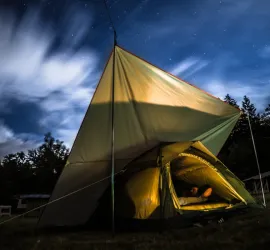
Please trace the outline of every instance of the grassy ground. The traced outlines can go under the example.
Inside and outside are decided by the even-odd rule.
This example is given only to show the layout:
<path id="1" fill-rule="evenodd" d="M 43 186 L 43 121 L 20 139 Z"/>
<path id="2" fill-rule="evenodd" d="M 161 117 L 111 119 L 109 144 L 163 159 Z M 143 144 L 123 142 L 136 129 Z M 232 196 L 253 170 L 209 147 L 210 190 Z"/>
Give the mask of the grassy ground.
<path id="1" fill-rule="evenodd" d="M 64 249 L 111 249 L 143 249 L 147 250 L 170 249 L 179 249 L 183 250 L 198 249 L 217 249 L 219 250 L 228 249 L 232 250 L 237 249 L 268 249 L 270 242 L 270 209 L 261 209 L 252 210 L 245 214 L 239 215 L 228 220 L 227 219 L 221 224 L 214 222 L 202 227 L 193 227 L 182 229 L 169 229 L 161 233 L 148 232 L 134 233 L 118 233 L 113 239 L 110 232 L 96 232 L 86 231 L 47 233 L 35 234 L 35 226 L 36 220 L 27 218 L 15 220 L 0 226 L 0 250 L 13 249 L 21 249 L 26 250 L 31 249 L 48 249 L 52 250 L 57 249 L 61 250 Z"/>

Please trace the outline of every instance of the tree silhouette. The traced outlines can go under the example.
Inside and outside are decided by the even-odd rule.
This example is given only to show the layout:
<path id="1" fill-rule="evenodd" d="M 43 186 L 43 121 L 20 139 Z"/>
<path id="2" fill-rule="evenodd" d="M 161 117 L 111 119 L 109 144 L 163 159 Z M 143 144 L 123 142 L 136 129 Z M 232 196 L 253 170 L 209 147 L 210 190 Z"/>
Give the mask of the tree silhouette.
<path id="1" fill-rule="evenodd" d="M 62 141 L 57 140 L 48 132 L 44 137 L 44 143 L 36 149 L 29 150 L 28 153 L 20 152 L 8 155 L 3 158 L 0 164 L 0 203 L 9 203 L 11 197 L 17 194 L 30 193 L 51 193 L 58 178 L 66 162 L 69 152 L 69 151 Z"/>
<path id="2" fill-rule="evenodd" d="M 237 108 L 239 108 L 239 106 L 234 98 L 233 98 L 228 94 L 227 94 L 224 99 L 225 102 Z"/>
<path id="3" fill-rule="evenodd" d="M 270 135 L 270 128 L 269 124 L 270 112 L 270 108 L 268 104 L 268 106 L 263 114 L 258 113 L 255 106 L 247 96 L 244 96 L 240 108 L 242 112 L 240 117 L 234 129 L 225 144 L 220 155 L 221 160 L 235 173 L 242 179 L 257 174 L 256 160 L 253 146 L 251 138 L 250 128 L 249 126 L 247 114 L 249 115 L 249 117 L 253 133 L 262 171 L 269 171 L 268 163 L 267 162 L 268 150 L 265 146 L 269 141 L 266 135 Z M 224 101 L 236 107 L 238 106 L 236 101 L 228 95 L 225 96 Z"/>

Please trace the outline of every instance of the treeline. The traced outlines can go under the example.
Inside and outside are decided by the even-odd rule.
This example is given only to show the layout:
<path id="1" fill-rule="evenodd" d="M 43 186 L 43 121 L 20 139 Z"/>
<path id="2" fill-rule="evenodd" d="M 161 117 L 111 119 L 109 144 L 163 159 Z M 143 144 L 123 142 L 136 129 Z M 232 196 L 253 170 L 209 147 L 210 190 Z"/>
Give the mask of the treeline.
<path id="1" fill-rule="evenodd" d="M 30 150 L 26 153 L 22 152 L 15 154 L 11 154 L 4 157 L 0 163 L 0 202 L 2 204 L 15 194 L 36 193 L 51 193 L 60 174 L 66 162 L 69 152 L 64 143 L 54 138 L 49 132 L 44 138 L 44 143 L 36 149 Z M 257 149 L 257 151 L 262 172 L 270 170 L 268 157 L 270 156 L 270 149 L 268 145 L 270 142 L 270 105 L 267 106 L 263 112 L 259 113 L 254 105 L 247 96 L 244 96 L 240 107 L 237 103 L 231 96 L 226 95 L 224 101 L 242 110 L 242 114 L 236 126 L 225 144 L 218 157 L 240 178 L 243 179 L 258 173 L 254 151 L 247 116 L 249 114 L 251 124 Z"/>
<path id="2" fill-rule="evenodd" d="M 242 110 L 241 117 L 232 132 L 221 151 L 218 157 L 222 160 L 224 164 L 228 166 L 239 178 L 244 179 L 252 176 L 258 174 L 258 170 L 253 146 L 248 118 L 249 118 L 254 138 L 259 160 L 260 167 L 262 172 L 270 171 L 268 156 L 270 155 L 270 150 L 268 146 L 270 142 L 270 105 L 269 103 L 262 112 L 258 112 L 255 106 L 247 96 L 244 96 L 240 107 L 237 103 L 231 96 L 227 94 L 224 101 Z"/>
<path id="3" fill-rule="evenodd" d="M 46 193 L 46 194 L 51 193 L 58 178 L 64 166 L 69 154 L 69 150 L 62 141 L 57 140 L 49 133 L 44 136 L 44 143 L 36 149 L 29 150 L 27 153 L 21 152 L 14 154 L 9 154 L 2 159 L 0 163 L 0 204 L 9 203 L 11 198 L 15 195 L 19 194 Z"/>

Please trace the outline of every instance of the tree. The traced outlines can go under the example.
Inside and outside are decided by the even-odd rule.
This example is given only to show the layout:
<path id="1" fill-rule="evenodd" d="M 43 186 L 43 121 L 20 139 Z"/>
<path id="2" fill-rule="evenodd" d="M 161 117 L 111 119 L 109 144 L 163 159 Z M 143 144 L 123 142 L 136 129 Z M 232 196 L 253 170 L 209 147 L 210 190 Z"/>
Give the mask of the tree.
<path id="1" fill-rule="evenodd" d="M 0 201 L 4 202 L 14 195 L 22 193 L 51 193 L 62 170 L 66 162 L 69 152 L 63 142 L 58 140 L 54 139 L 50 133 L 47 133 L 44 137 L 44 143 L 36 149 L 29 150 L 27 153 L 21 152 L 14 154 L 10 154 L 4 157 L 0 164 Z"/>
<path id="2" fill-rule="evenodd" d="M 261 118 L 260 114 L 257 113 L 255 105 L 253 104 L 247 96 L 244 96 L 243 101 L 242 99 L 241 115 L 236 125 L 228 139 L 225 144 L 221 152 L 220 157 L 225 164 L 229 166 L 239 177 L 247 177 L 256 172 L 256 162 L 254 157 L 254 151 L 251 139 L 250 130 L 247 115 L 248 114 L 251 122 L 252 130 L 257 139 L 262 130 L 261 121 L 260 123 Z M 224 101 L 238 108 L 237 102 L 229 95 L 225 96 Z M 258 153 L 263 154 L 262 148 L 258 147 L 260 149 Z"/>
<path id="3" fill-rule="evenodd" d="M 242 116 L 239 122 L 240 126 L 240 129 L 242 133 L 242 136 L 246 136 L 249 135 L 250 137 L 250 127 L 248 121 L 248 115 L 252 129 L 254 136 L 258 135 L 258 134 L 260 131 L 260 114 L 256 112 L 256 110 L 255 106 L 250 100 L 247 96 L 244 96 L 242 103 Z"/>
<path id="4" fill-rule="evenodd" d="M 35 150 L 28 151 L 28 159 L 31 163 L 34 169 L 33 173 L 35 177 L 35 189 L 41 192 L 51 192 L 64 166 L 66 161 L 69 154 L 69 150 L 66 147 L 62 141 L 57 140 L 48 132 L 44 137 L 44 143 Z"/>
<path id="5" fill-rule="evenodd" d="M 262 127 L 262 136 L 265 137 L 269 137 L 270 135 L 270 104 L 268 104 L 268 105 L 265 109 L 261 116 L 260 122 Z"/>
<path id="6" fill-rule="evenodd" d="M 224 99 L 225 102 L 239 109 L 239 106 L 234 98 L 233 98 L 228 94 L 227 94 Z"/>
<path id="7" fill-rule="evenodd" d="M 257 116 L 255 105 L 252 103 L 251 102 L 249 98 L 245 95 L 242 102 L 242 110 L 247 114 L 249 114 L 250 118 L 254 119 L 258 117 Z"/>

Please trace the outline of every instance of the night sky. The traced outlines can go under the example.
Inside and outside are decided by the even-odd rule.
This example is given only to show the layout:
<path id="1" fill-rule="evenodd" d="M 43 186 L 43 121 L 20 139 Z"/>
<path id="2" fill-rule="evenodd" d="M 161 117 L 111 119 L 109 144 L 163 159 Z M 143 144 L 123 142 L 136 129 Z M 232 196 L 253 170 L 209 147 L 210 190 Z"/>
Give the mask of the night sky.
<path id="1" fill-rule="evenodd" d="M 71 146 L 113 45 L 113 34 L 103 0 L 86 0 L 82 1 L 70 0 L 35 1 L 19 0 L 0 0 L 0 157 L 6 154 L 35 147 L 39 144 L 46 132 L 52 132 L 54 136 L 63 140 L 67 145 Z M 243 95 L 248 95 L 260 111 L 270 100 L 269 68 L 270 58 L 270 21 L 269 16 L 270 2 L 266 0 L 144 0 L 107 0 L 110 12 L 117 31 L 119 45 L 158 66 L 221 98 L 228 93 L 241 102 Z"/>

